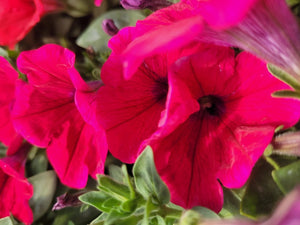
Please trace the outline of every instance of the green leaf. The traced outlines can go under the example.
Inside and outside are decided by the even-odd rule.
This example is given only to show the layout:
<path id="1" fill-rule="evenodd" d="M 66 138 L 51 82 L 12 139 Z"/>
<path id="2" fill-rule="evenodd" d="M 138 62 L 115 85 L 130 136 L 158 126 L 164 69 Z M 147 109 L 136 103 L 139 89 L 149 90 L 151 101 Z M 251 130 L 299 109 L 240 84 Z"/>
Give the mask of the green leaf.
<path id="1" fill-rule="evenodd" d="M 181 217 L 179 223 L 179 225 L 196 225 L 200 224 L 201 219 L 201 215 L 197 212 L 192 210 L 188 210 L 184 212 Z"/>
<path id="2" fill-rule="evenodd" d="M 7 58 L 8 58 L 8 54 L 6 50 L 4 48 L 0 47 L 0 56 Z"/>
<path id="3" fill-rule="evenodd" d="M 102 214 L 92 221 L 91 224 L 96 225 L 103 225 L 105 221 L 108 216 L 108 214 L 106 213 L 102 213 Z"/>
<path id="4" fill-rule="evenodd" d="M 136 210 L 137 204 L 137 200 L 135 199 L 132 199 L 128 200 L 122 203 L 121 208 L 123 211 L 130 212 L 134 212 L 135 208 Z"/>
<path id="5" fill-rule="evenodd" d="M 14 223 L 12 219 L 8 216 L 8 217 L 1 218 L 0 221 L 0 225 L 14 225 Z"/>
<path id="6" fill-rule="evenodd" d="M 94 4 L 93 0 L 65 0 L 66 7 L 66 12 L 73 17 L 80 17 L 85 16 L 91 12 L 94 6 Z"/>
<path id="7" fill-rule="evenodd" d="M 194 206 L 191 210 L 196 212 L 200 214 L 201 218 L 214 219 L 220 219 L 220 217 L 213 211 L 205 207 L 197 206 L 195 208 Z"/>
<path id="8" fill-rule="evenodd" d="M 271 175 L 273 168 L 270 164 L 268 164 L 262 157 L 256 164 L 250 176 L 241 204 L 241 214 L 248 217 L 255 219 L 260 216 L 269 215 L 272 211 L 278 202 L 283 196 L 282 192 L 279 190 Z"/>
<path id="9" fill-rule="evenodd" d="M 224 202 L 223 207 L 219 214 L 222 218 L 232 218 L 237 215 L 240 215 L 240 211 L 241 197 L 233 190 L 228 189 L 224 187 L 223 188 L 224 198 Z"/>
<path id="10" fill-rule="evenodd" d="M 299 91 L 300 89 L 300 85 L 298 81 L 293 77 L 289 74 L 284 71 L 278 67 L 274 65 L 270 64 L 267 65 L 267 66 L 270 73 L 287 84 L 294 88 L 294 89 Z"/>
<path id="11" fill-rule="evenodd" d="M 113 164 L 110 164 L 108 167 L 109 175 L 111 178 L 120 183 L 124 182 L 124 175 L 122 170 L 121 167 Z"/>
<path id="12" fill-rule="evenodd" d="M 105 200 L 102 205 L 104 207 L 108 209 L 110 209 L 119 208 L 119 207 L 121 203 L 119 200 L 112 198 L 108 198 L 110 199 Z"/>
<path id="13" fill-rule="evenodd" d="M 150 221 L 149 225 L 166 225 L 166 222 L 165 221 L 161 216 L 157 215 L 153 217 L 152 217 Z"/>
<path id="14" fill-rule="evenodd" d="M 57 181 L 56 175 L 54 171 L 50 170 L 52 171 L 46 171 L 38 174 L 28 179 L 31 184 L 33 185 L 34 189 L 34 194 L 32 198 L 31 198 L 29 202 L 30 206 L 32 209 L 34 217 L 34 221 L 35 221 L 45 214 L 50 206 L 56 189 Z"/>
<path id="15" fill-rule="evenodd" d="M 131 199 L 132 199 L 136 198 L 136 193 L 134 187 L 133 181 L 131 177 L 129 177 L 129 176 L 126 165 L 122 165 L 122 170 L 124 181 L 122 182 L 126 183 L 129 188 L 130 192 Z"/>
<path id="16" fill-rule="evenodd" d="M 298 98 L 299 100 L 300 96 L 300 93 L 295 91 L 287 90 L 279 90 L 281 91 L 277 91 L 273 93 L 272 94 L 273 97 L 277 97 L 290 98 Z"/>
<path id="17" fill-rule="evenodd" d="M 117 210 L 112 210 L 108 215 L 104 223 L 104 225 L 109 225 L 120 224 L 120 223 L 124 217 L 128 216 L 128 214 L 121 212 Z"/>
<path id="18" fill-rule="evenodd" d="M 111 209 L 106 207 L 103 204 L 108 200 L 112 198 L 105 193 L 98 191 L 91 191 L 89 192 L 84 194 L 80 196 L 79 195 L 79 200 L 86 204 L 90 205 L 96 208 L 101 211 L 109 213 Z"/>
<path id="19" fill-rule="evenodd" d="M 41 173 L 46 171 L 48 167 L 48 162 L 47 157 L 45 151 L 38 151 L 38 152 L 34 157 L 30 164 L 30 170 L 31 174 L 35 175 L 36 174 Z"/>
<path id="20" fill-rule="evenodd" d="M 137 190 L 146 198 L 152 197 L 156 202 L 162 205 L 167 204 L 170 200 L 170 194 L 168 189 L 165 183 L 161 179 L 156 170 L 153 157 L 153 153 L 151 147 L 147 146 L 138 158 L 133 168 L 133 173 L 136 186 Z"/>
<path id="21" fill-rule="evenodd" d="M 7 147 L 5 146 L 4 145 L 4 144 L 0 142 L 0 158 L 2 158 L 6 156 Z"/>
<path id="22" fill-rule="evenodd" d="M 81 225 L 90 224 L 91 221 L 99 215 L 99 211 L 98 211 L 92 207 L 91 207 L 83 213 L 80 213 L 80 207 L 69 207 L 55 212 L 54 221 L 52 222 L 53 221 L 46 223 L 43 224 L 60 225 L 65 225 L 69 223 L 70 221 L 74 223 L 74 224 Z"/>
<path id="23" fill-rule="evenodd" d="M 300 160 L 297 161 L 287 166 L 281 168 L 277 170 L 272 171 L 272 176 L 274 180 L 280 189 L 283 193 L 287 193 L 291 191 L 294 187 L 300 184 Z"/>
<path id="24" fill-rule="evenodd" d="M 295 5 L 300 4 L 300 0 L 286 0 L 286 2 L 290 7 Z"/>
<path id="25" fill-rule="evenodd" d="M 107 43 L 111 37 L 103 31 L 102 26 L 102 21 L 105 19 L 113 19 L 116 26 L 120 29 L 127 26 L 134 26 L 137 20 L 141 20 L 145 18 L 140 11 L 136 10 L 123 10 L 113 10 L 106 13 L 101 16 L 93 21 L 89 26 L 79 37 L 76 42 L 80 47 L 87 48 L 92 47 L 96 53 L 105 52 L 109 50 Z"/>
<path id="26" fill-rule="evenodd" d="M 125 185 L 117 182 L 110 178 L 110 177 L 103 175 L 99 175 L 98 178 L 99 185 L 99 189 L 103 190 L 104 191 L 108 194 L 117 199 L 121 201 L 125 201 L 129 199 L 130 199 L 131 195 L 129 188 Z"/>

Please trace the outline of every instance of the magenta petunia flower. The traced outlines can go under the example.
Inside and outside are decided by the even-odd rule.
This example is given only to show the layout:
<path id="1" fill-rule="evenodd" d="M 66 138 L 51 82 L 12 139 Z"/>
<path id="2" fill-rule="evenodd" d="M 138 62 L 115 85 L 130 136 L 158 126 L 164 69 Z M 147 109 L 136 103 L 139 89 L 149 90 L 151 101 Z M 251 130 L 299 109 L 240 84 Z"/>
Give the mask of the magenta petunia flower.
<path id="1" fill-rule="evenodd" d="M 285 70 L 299 80 L 300 72 L 299 62 L 300 60 L 300 43 L 299 39 L 300 33 L 300 29 L 296 19 L 291 12 L 284 0 L 254 0 L 240 1 L 228 0 L 224 1 L 218 0 L 201 1 L 197 0 L 186 0 L 156 12 L 144 20 L 137 23 L 136 28 L 138 32 L 135 39 L 120 53 L 120 57 L 123 61 L 123 65 L 126 77 L 130 77 L 136 70 L 146 57 L 156 54 L 163 49 L 169 49 L 179 48 L 196 39 L 200 41 L 208 42 L 220 45 L 235 46 L 248 51 L 267 61 L 276 65 Z"/>
<path id="2" fill-rule="evenodd" d="M 75 79 L 77 83 L 84 83 L 88 87 L 84 82 L 74 67 L 75 56 L 74 53 L 60 46 L 52 44 L 47 44 L 36 50 L 22 52 L 18 58 L 17 63 L 19 70 L 27 76 L 29 82 L 25 82 L 21 80 L 17 83 L 16 92 L 17 97 L 14 105 L 12 115 L 14 124 L 17 131 L 27 140 L 33 144 L 38 146 L 47 148 L 47 154 L 50 162 L 56 171 L 63 184 L 67 185 L 74 188 L 82 188 L 86 185 L 88 174 L 95 178 L 97 173 L 103 173 L 105 160 L 107 149 L 105 138 L 104 131 L 94 129 L 93 126 L 85 122 L 77 108 L 74 101 L 75 89 L 71 79 Z"/>
<path id="3" fill-rule="evenodd" d="M 94 3 L 96 6 L 100 6 L 103 0 L 95 0 Z"/>
<path id="4" fill-rule="evenodd" d="M 17 73 L 6 59 L 2 57 L 0 57 L 0 141 L 4 143 L 5 145 L 9 146 L 17 135 L 17 134 L 13 126 L 11 118 L 11 110 L 13 102 L 15 98 L 15 91 L 16 81 L 18 77 L 18 73 Z"/>
<path id="5" fill-rule="evenodd" d="M 33 194 L 33 186 L 29 183 L 25 177 L 25 165 L 27 153 L 31 146 L 29 143 L 26 142 L 22 144 L 18 143 L 18 151 L 13 155 L 0 159 L 0 182 L 1 186 L 0 191 L 0 218 L 6 217 L 12 215 L 25 224 L 31 224 L 33 221 L 33 214 L 29 205 L 29 200 Z"/>
<path id="6" fill-rule="evenodd" d="M 62 3 L 57 0 L 11 0 L 7 1 L 5 0 L 1 0 L 0 19 L 0 25 L 1 23 L 0 32 L 0 45 L 4 45 L 13 48 L 17 42 L 23 39 L 33 26 L 38 23 L 41 17 L 47 13 L 61 10 L 63 7 Z"/>
<path id="7" fill-rule="evenodd" d="M 235 58 L 233 49 L 222 47 L 212 47 L 210 49 L 191 56 L 180 59 L 171 67 L 169 74 L 169 88 L 165 111 L 162 115 L 158 129 L 141 147 L 149 145 L 153 148 L 156 165 L 159 173 L 170 189 L 172 202 L 186 208 L 190 208 L 199 205 L 207 207 L 217 212 L 221 210 L 223 202 L 223 195 L 220 183 L 229 188 L 239 188 L 246 182 L 253 166 L 272 139 L 275 128 L 281 125 L 289 127 L 295 124 L 300 116 L 300 102 L 293 99 L 274 98 L 270 95 L 275 91 L 283 89 L 290 89 L 287 85 L 278 80 L 268 73 L 265 63 L 245 52 L 240 54 Z"/>
<path id="8" fill-rule="evenodd" d="M 110 42 L 112 53 L 101 69 L 101 77 L 105 85 L 99 89 L 97 99 L 96 116 L 101 126 L 105 128 L 107 136 L 108 146 L 111 153 L 117 158 L 127 163 L 133 163 L 139 154 L 139 147 L 142 141 L 147 138 L 156 130 L 161 112 L 164 108 L 168 89 L 168 67 L 175 61 L 181 57 L 187 55 L 197 52 L 206 47 L 206 46 L 199 43 L 193 43 L 185 49 L 169 52 L 165 52 L 145 59 L 143 63 L 133 77 L 128 80 L 124 80 L 124 76 L 119 59 L 116 54 L 126 47 L 127 43 L 131 41 L 135 34 L 135 28 L 128 27 L 120 31 Z"/>

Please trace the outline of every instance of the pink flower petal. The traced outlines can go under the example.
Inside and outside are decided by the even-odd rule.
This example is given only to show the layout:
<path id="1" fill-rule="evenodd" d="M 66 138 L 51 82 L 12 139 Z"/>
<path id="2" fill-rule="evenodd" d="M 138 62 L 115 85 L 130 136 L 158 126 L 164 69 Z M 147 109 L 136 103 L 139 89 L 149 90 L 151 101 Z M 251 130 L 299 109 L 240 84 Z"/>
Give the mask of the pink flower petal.
<path id="1" fill-rule="evenodd" d="M 23 39 L 33 26 L 38 23 L 40 19 L 46 12 L 58 10 L 62 8 L 61 4 L 54 0 L 29 0 L 25 1 L 21 0 L 12 0 L 8 1 L 1 1 L 0 20 L 1 25 L 0 30 L 0 45 L 6 45 L 13 48 L 16 43 Z M 51 8 L 50 6 L 48 3 L 51 3 Z M 47 4 L 43 2 L 48 2 Z"/>
<path id="2" fill-rule="evenodd" d="M 18 77 L 18 74 L 4 57 L 0 57 L 0 119 L 1 117 L 0 124 L 0 141 L 4 143 L 5 145 L 9 146 L 17 134 L 13 126 L 11 118 L 11 107 L 13 102 L 15 98 L 15 89 L 16 81 Z"/>
<path id="3" fill-rule="evenodd" d="M 147 140 L 142 143 L 141 150 L 146 145 L 152 145 L 158 171 L 170 189 L 172 201 L 186 208 L 190 208 L 197 205 L 206 206 L 217 212 L 222 209 L 222 191 L 218 180 L 227 188 L 239 188 L 244 184 L 249 176 L 254 165 L 272 139 L 275 128 L 282 124 L 288 127 L 295 124 L 299 120 L 300 114 L 300 102 L 294 99 L 272 98 L 271 94 L 276 90 L 289 89 L 287 85 L 278 80 L 268 72 L 264 63 L 255 57 L 247 53 L 242 53 L 235 59 L 233 49 L 218 47 L 212 47 L 210 49 L 191 56 L 180 59 L 171 68 L 169 75 L 170 86 L 166 106 L 166 110 L 162 116 L 159 129 Z"/>
<path id="4" fill-rule="evenodd" d="M 101 134 L 98 136 L 93 127 L 82 120 L 80 114 L 77 114 L 77 118 L 74 118 L 74 121 L 70 122 L 65 122 L 59 137 L 53 139 L 47 150 L 47 155 L 49 160 L 56 171 L 63 184 L 75 188 L 81 188 L 85 187 L 88 178 L 88 174 L 92 175 L 95 180 L 96 174 L 104 172 L 104 160 L 106 157 L 106 151 L 98 151 L 106 148 L 106 145 L 102 147 Z M 89 156 L 93 154 L 93 158 Z"/>
<path id="5" fill-rule="evenodd" d="M 8 216 L 12 213 L 16 218 L 26 224 L 31 224 L 33 221 L 33 215 L 31 209 L 29 205 L 29 200 L 33 194 L 33 188 L 31 184 L 27 181 L 24 175 L 25 171 L 25 167 L 26 155 L 30 147 L 29 143 L 24 143 L 21 147 L 14 155 L 0 159 L 0 182 L 1 186 L 0 191 L 0 218 Z"/>
<path id="6" fill-rule="evenodd" d="M 171 201 L 185 208 L 191 208 L 199 205 L 207 207 L 215 211 L 220 211 L 223 204 L 223 196 L 222 189 L 215 176 L 215 172 L 222 162 L 223 150 L 222 145 L 220 142 L 221 138 L 212 142 L 211 139 L 219 135 L 212 131 L 216 128 L 216 126 L 204 120 L 196 121 L 192 117 L 177 127 L 177 129 L 163 139 L 152 140 L 148 142 L 154 150 L 155 161 L 159 174 L 166 183 L 171 193 Z"/>
<path id="7" fill-rule="evenodd" d="M 245 17 L 248 12 L 258 0 L 246 0 L 242 1 L 230 0 L 211 0 L 207 1 L 191 0 L 182 1 L 188 3 L 194 6 L 195 10 L 199 12 L 199 13 L 204 19 L 208 24 L 216 29 L 224 29 L 237 24 Z"/>
<path id="8" fill-rule="evenodd" d="M 138 149 L 141 141 L 150 136 L 157 126 L 161 111 L 163 110 L 166 93 L 155 95 L 155 88 L 163 88 L 167 85 L 165 81 L 160 82 L 160 79 L 165 79 L 165 74 L 157 75 L 157 78 L 153 72 L 147 71 L 148 66 L 150 70 L 153 64 L 147 65 L 145 63 L 145 67 L 141 67 L 139 73 L 130 80 L 124 81 L 116 87 L 110 86 L 109 85 L 101 87 L 98 91 L 97 102 L 97 114 L 100 125 L 105 128 L 110 151 L 116 157 L 127 163 L 133 163 L 138 155 Z M 135 130 L 138 134 L 133 136 L 131 130 Z M 109 60 L 106 65 L 108 67 Z"/>
<path id="9" fill-rule="evenodd" d="M 49 160 L 53 166 L 61 180 L 64 184 L 74 188 L 84 188 L 89 174 L 94 177 L 98 173 L 103 173 L 105 156 L 107 152 L 104 131 L 97 131 L 90 125 L 85 122 L 77 108 L 74 101 L 74 95 L 76 90 L 72 82 L 71 77 L 77 86 L 83 89 L 90 89 L 90 87 L 77 77 L 73 76 L 80 76 L 74 68 L 74 53 L 58 45 L 49 44 L 44 46 L 39 49 L 21 53 L 17 61 L 20 71 L 27 75 L 28 83 L 20 80 L 17 85 L 17 97 L 13 111 L 13 118 L 16 129 L 30 142 L 40 147 L 46 147 Z M 53 57 L 49 60 L 49 54 Z"/>
<path id="10" fill-rule="evenodd" d="M 208 46 L 200 43 L 193 42 L 185 49 L 179 49 L 172 51 L 166 51 L 151 57 L 147 58 L 130 79 L 125 81 L 120 59 L 116 53 L 121 52 L 134 37 L 134 29 L 130 28 L 125 28 L 113 37 L 110 43 L 113 51 L 109 58 L 102 67 L 101 77 L 105 85 L 99 89 L 97 99 L 97 115 L 99 123 L 106 131 L 109 149 L 114 156 L 124 162 L 133 163 L 140 152 L 139 147 L 143 140 L 149 137 L 157 128 L 160 116 L 165 106 L 166 94 L 168 90 L 168 84 L 167 77 L 169 66 L 181 57 L 194 53 L 200 50 L 208 48 Z"/>
<path id="11" fill-rule="evenodd" d="M 187 43 L 194 40 L 196 35 L 199 33 L 202 28 L 202 19 L 197 14 L 193 14 L 188 6 L 177 4 L 171 6 L 158 11 L 150 16 L 145 20 L 137 22 L 134 36 L 136 39 L 131 40 L 126 49 L 121 52 L 120 58 L 123 62 L 124 73 L 126 78 L 131 77 L 137 70 L 139 66 L 143 61 L 146 58 L 164 51 L 177 49 L 181 47 Z M 113 37 L 111 42 L 115 41 Z M 168 17 L 164 15 L 168 13 Z M 164 28 L 168 25 L 168 29 Z"/>
<path id="12" fill-rule="evenodd" d="M 94 3 L 95 5 L 99 7 L 101 5 L 102 1 L 103 0 L 95 0 Z"/>

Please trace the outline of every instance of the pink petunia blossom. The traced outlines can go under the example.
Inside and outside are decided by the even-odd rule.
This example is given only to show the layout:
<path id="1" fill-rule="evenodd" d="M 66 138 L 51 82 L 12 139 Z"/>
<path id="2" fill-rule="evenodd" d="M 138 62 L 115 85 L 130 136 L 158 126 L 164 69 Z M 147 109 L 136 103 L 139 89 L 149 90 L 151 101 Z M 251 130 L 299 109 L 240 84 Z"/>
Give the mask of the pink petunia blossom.
<path id="1" fill-rule="evenodd" d="M 7 1 L 5 0 L 1 0 L 0 19 L 0 25 L 1 23 L 0 31 L 0 45 L 9 46 L 10 48 L 14 48 L 15 44 L 24 38 L 26 34 L 30 31 L 33 26 L 38 23 L 41 17 L 48 13 L 58 11 L 62 9 L 63 7 L 62 3 L 57 0 L 11 0 Z"/>
<path id="2" fill-rule="evenodd" d="M 84 82 L 74 67 L 75 56 L 74 53 L 60 46 L 52 44 L 47 44 L 36 50 L 22 52 L 18 58 L 17 63 L 19 70 L 27 76 L 28 83 L 21 80 L 17 83 L 16 92 L 17 97 L 14 105 L 12 115 L 14 124 L 17 131 L 27 140 L 33 144 L 38 146 L 47 148 L 47 154 L 50 162 L 56 171 L 62 183 L 74 188 L 83 188 L 86 184 L 89 175 L 96 179 L 96 174 L 103 173 L 107 147 L 103 130 L 98 129 L 97 132 L 90 123 L 85 122 L 77 108 L 74 99 L 76 89 L 72 83 L 72 79 L 83 86 L 86 85 L 86 89 L 92 93 L 93 89 L 86 84 Z"/>
<path id="3" fill-rule="evenodd" d="M 18 148 L 18 151 L 13 155 L 0 159 L 0 182 L 1 186 L 0 191 L 0 218 L 6 217 L 12 215 L 22 222 L 26 224 L 31 224 L 33 221 L 33 214 L 29 205 L 29 200 L 33 194 L 33 186 L 29 183 L 25 177 L 25 167 L 26 157 L 31 145 L 27 142 L 21 144 L 19 143 L 14 146 Z"/>
<path id="4" fill-rule="evenodd" d="M 186 208 L 190 208 L 199 205 L 207 207 L 217 212 L 221 210 L 223 203 L 223 193 L 220 183 L 229 188 L 239 188 L 246 182 L 255 163 L 272 139 L 275 128 L 281 125 L 289 127 L 295 124 L 300 116 L 300 102 L 294 99 L 272 98 L 271 94 L 276 90 L 289 89 L 287 85 L 276 79 L 267 71 L 266 64 L 248 53 L 244 52 L 235 57 L 233 49 L 222 47 L 214 47 L 194 55 L 180 59 L 171 68 L 169 74 L 169 90 L 166 105 L 166 109 L 162 114 L 158 130 L 147 140 L 142 144 L 141 149 L 146 145 L 150 145 L 153 149 L 156 166 L 160 175 L 170 189 L 172 202 Z"/>
<path id="5" fill-rule="evenodd" d="M 128 80 L 124 80 L 124 75 L 121 67 L 122 63 L 115 54 L 126 48 L 127 43 L 131 41 L 135 34 L 135 28 L 128 27 L 119 32 L 110 43 L 112 49 L 112 53 L 101 69 L 101 77 L 105 85 L 99 89 L 97 99 L 96 115 L 100 124 L 106 131 L 109 150 L 115 157 L 127 163 L 133 163 L 139 154 L 139 147 L 143 140 L 149 137 L 156 129 L 161 113 L 164 108 L 168 89 L 168 67 L 175 61 L 181 57 L 187 55 L 197 52 L 207 46 L 199 43 L 193 43 L 186 48 L 176 51 L 162 53 L 145 59 L 143 63 L 133 77 Z"/>
<path id="6" fill-rule="evenodd" d="M 131 77 L 143 61 L 143 59 L 156 54 L 163 49 L 169 50 L 182 47 L 196 39 L 200 41 L 208 42 L 220 45 L 235 46 L 248 51 L 267 61 L 276 65 L 288 72 L 297 79 L 300 80 L 300 69 L 299 65 L 300 57 L 300 43 L 299 39 L 300 33 L 300 29 L 296 19 L 291 12 L 284 0 L 251 0 L 243 1 L 225 0 L 227 1 L 215 0 L 204 1 L 196 0 L 186 0 L 158 11 L 154 13 L 142 21 L 138 21 L 136 26 L 137 34 L 135 39 L 120 53 L 120 57 L 123 61 L 123 65 L 126 77 Z"/>
<path id="7" fill-rule="evenodd" d="M 0 141 L 4 143 L 5 145 L 9 146 L 17 135 L 17 134 L 13 126 L 11 118 L 11 110 L 13 102 L 15 98 L 15 91 L 16 81 L 18 77 L 18 73 L 17 73 L 6 59 L 2 57 L 0 57 Z"/>
<path id="8" fill-rule="evenodd" d="M 95 5 L 99 7 L 101 4 L 103 0 L 95 0 L 94 3 Z"/>

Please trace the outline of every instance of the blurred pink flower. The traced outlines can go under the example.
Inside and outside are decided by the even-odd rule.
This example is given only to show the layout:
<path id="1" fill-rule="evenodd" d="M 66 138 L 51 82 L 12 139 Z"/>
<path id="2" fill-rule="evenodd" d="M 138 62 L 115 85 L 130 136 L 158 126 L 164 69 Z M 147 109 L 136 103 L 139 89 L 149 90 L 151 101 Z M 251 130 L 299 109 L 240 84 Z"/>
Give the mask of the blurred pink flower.
<path id="1" fill-rule="evenodd" d="M 18 73 L 17 73 L 6 59 L 2 57 L 0 57 L 0 141 L 4 143 L 5 145 L 9 146 L 17 135 L 17 134 L 13 126 L 11 118 L 11 110 L 13 102 L 15 98 L 15 91 L 16 81 L 18 77 Z"/>
<path id="2" fill-rule="evenodd" d="M 103 0 L 95 0 L 94 3 L 95 5 L 99 7 L 101 4 Z"/>
<path id="3" fill-rule="evenodd" d="M 7 1 L 5 0 L 1 0 L 0 19 L 0 45 L 10 46 L 9 47 L 14 49 L 15 44 L 24 38 L 26 34 L 30 31 L 33 26 L 38 23 L 41 17 L 48 13 L 61 10 L 63 7 L 60 1 L 56 0 L 11 0 Z"/>
<path id="4" fill-rule="evenodd" d="M 139 154 L 139 147 L 142 141 L 150 136 L 156 129 L 161 113 L 164 108 L 168 89 L 168 67 L 175 61 L 181 57 L 187 55 L 200 51 L 207 46 L 200 43 L 191 43 L 187 48 L 176 51 L 163 52 L 152 57 L 146 58 L 140 66 L 134 76 L 128 80 L 124 80 L 124 76 L 120 61 L 116 54 L 126 48 L 127 43 L 131 42 L 135 34 L 136 28 L 128 27 L 120 31 L 109 44 L 112 48 L 112 52 L 110 56 L 103 66 L 101 72 L 101 77 L 105 85 L 99 89 L 97 99 L 96 116 L 101 126 L 105 128 L 106 132 L 109 150 L 115 157 L 126 163 L 133 163 Z"/>
<path id="5" fill-rule="evenodd" d="M 1 159 L 0 160 L 0 218 L 6 217 L 12 215 L 22 222 L 26 224 L 31 224 L 33 221 L 33 214 L 29 205 L 28 200 L 32 197 L 33 193 L 33 186 L 29 183 L 25 177 L 25 165 L 27 154 L 31 146 L 28 142 L 24 143 L 19 143 L 13 147 L 15 147 L 18 149 L 15 154 Z"/>
<path id="6" fill-rule="evenodd" d="M 219 180 L 226 188 L 240 188 L 246 182 L 255 163 L 272 139 L 275 128 L 281 125 L 289 127 L 295 124 L 300 119 L 300 101 L 293 99 L 274 98 L 270 95 L 275 91 L 283 89 L 290 89 L 287 85 L 275 78 L 267 71 L 266 64 L 255 57 L 245 52 L 241 53 L 235 58 L 233 49 L 222 47 L 211 47 L 210 49 L 191 56 L 180 59 L 172 66 L 169 72 L 169 89 L 166 104 L 166 109 L 162 114 L 158 130 L 147 140 L 142 144 L 140 151 L 148 144 L 153 148 L 156 165 L 159 173 L 170 189 L 171 195 L 171 201 L 185 208 L 189 208 L 199 205 L 207 207 L 217 212 L 221 210 L 223 203 L 223 193 Z"/>
<path id="7" fill-rule="evenodd" d="M 47 148 L 47 154 L 50 162 L 56 171 L 62 183 L 74 188 L 84 188 L 90 174 L 94 179 L 98 173 L 103 173 L 107 149 L 104 131 L 100 129 L 96 130 L 88 123 L 83 118 L 78 110 L 74 101 L 74 97 L 76 90 L 71 79 L 78 85 L 82 86 L 92 94 L 93 90 L 82 79 L 74 67 L 75 56 L 74 53 L 60 46 L 52 44 L 47 44 L 36 50 L 26 51 L 22 52 L 17 59 L 17 63 L 19 70 L 27 76 L 29 82 L 18 81 L 16 89 L 16 100 L 13 109 L 12 115 L 14 124 L 17 131 L 27 140 L 33 144 L 38 146 Z"/>
<path id="8" fill-rule="evenodd" d="M 142 21 L 137 22 L 136 29 L 144 32 L 138 32 L 135 39 L 128 44 L 127 48 L 120 52 L 120 58 L 123 59 L 123 65 L 126 77 L 132 76 L 142 62 L 144 58 L 156 54 L 164 48 L 169 50 L 181 47 L 196 39 L 200 41 L 214 43 L 220 45 L 235 46 L 248 51 L 256 55 L 266 61 L 274 64 L 287 71 L 297 79 L 300 80 L 300 68 L 299 64 L 300 58 L 300 29 L 296 19 L 291 12 L 284 0 L 252 0 L 242 1 L 228 0 L 224 1 L 220 0 L 211 0 L 207 1 L 193 0 L 185 0 L 181 2 L 160 10 L 154 13 Z"/>

